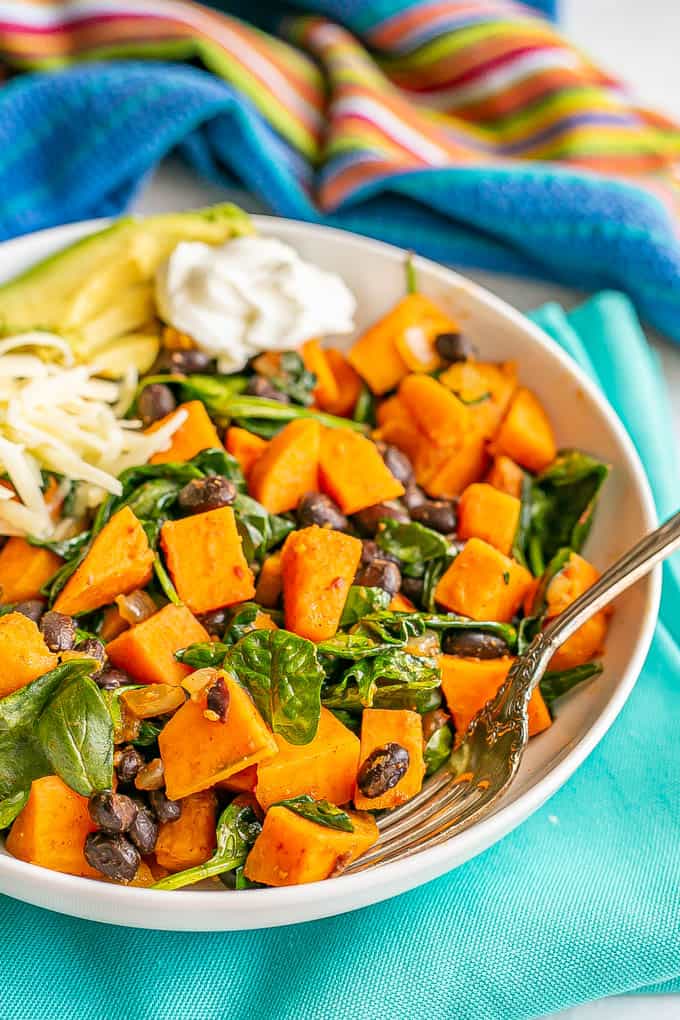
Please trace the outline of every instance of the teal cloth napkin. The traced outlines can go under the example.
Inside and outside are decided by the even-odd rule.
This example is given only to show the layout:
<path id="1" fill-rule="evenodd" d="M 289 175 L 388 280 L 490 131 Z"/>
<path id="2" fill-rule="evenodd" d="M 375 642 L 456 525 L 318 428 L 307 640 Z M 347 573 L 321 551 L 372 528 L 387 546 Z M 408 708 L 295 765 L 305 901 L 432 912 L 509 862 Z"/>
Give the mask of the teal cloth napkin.
<path id="1" fill-rule="evenodd" d="M 20 1020 L 54 1017 L 64 1020 L 251 1020 L 265 1016 L 283 1020 L 454 1020 L 521 1020 L 602 996 L 633 991 L 668 991 L 680 989 L 680 648 L 677 638 L 680 598 L 677 567 L 667 577 L 662 620 L 640 680 L 616 723 L 590 758 L 551 801 L 503 841 L 449 875 L 391 901 L 350 914 L 300 926 L 246 933 L 178 934 L 115 928 L 56 915 L 4 898 L 0 934 L 0 1016 Z M 630 303 L 622 295 L 605 293 L 567 315 L 551 304 L 533 316 L 600 384 L 627 425 L 646 464 L 661 516 L 680 506 L 680 486 L 666 396 L 656 363 L 644 340 Z"/>

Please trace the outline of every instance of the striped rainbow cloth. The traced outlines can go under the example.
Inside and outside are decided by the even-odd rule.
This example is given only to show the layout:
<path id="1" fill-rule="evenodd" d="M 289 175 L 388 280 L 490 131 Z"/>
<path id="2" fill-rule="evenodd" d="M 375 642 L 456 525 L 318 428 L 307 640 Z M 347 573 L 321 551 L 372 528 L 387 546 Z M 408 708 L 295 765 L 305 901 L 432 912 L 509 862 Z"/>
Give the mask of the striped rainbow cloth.
<path id="1" fill-rule="evenodd" d="M 660 115 L 637 106 L 625 87 L 565 41 L 535 8 L 551 9 L 550 0 L 530 6 L 506 0 L 299 0 L 296 12 L 279 19 L 280 5 L 222 1 L 218 10 L 183 0 L 0 0 L 0 187 L 0 236 L 6 237 L 67 220 L 120 211 L 154 163 L 176 146 L 203 173 L 222 182 L 240 181 L 278 214 L 339 225 L 411 247 L 440 260 L 547 277 L 589 289 L 611 286 L 627 290 L 647 319 L 680 340 L 680 129 Z M 238 18 L 246 13 L 260 26 Z"/>

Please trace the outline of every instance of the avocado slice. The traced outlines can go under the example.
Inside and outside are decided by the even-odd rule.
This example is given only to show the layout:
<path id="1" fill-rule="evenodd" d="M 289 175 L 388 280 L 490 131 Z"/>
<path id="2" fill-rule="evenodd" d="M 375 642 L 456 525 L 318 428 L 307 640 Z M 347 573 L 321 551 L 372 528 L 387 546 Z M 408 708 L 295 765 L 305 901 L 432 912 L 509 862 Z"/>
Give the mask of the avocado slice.
<path id="1" fill-rule="evenodd" d="M 193 211 L 156 215 L 144 218 L 122 218 L 103 230 L 90 235 L 38 263 L 0 287 L 0 337 L 38 329 L 50 331 L 68 338 L 77 357 L 84 359 L 116 337 L 138 334 L 154 314 L 153 279 L 156 270 L 180 241 L 188 240 L 219 244 L 233 236 L 253 233 L 253 227 L 247 214 L 232 204 L 227 203 Z"/>

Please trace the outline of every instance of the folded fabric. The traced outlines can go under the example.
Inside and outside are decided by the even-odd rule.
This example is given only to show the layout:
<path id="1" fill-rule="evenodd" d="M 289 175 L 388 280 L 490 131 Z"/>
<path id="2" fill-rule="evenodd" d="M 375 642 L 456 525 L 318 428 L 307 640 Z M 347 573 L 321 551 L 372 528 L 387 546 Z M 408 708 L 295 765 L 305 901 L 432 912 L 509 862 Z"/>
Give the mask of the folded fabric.
<path id="1" fill-rule="evenodd" d="M 679 129 L 660 116 L 638 108 L 621 84 L 567 44 L 535 10 L 509 0 L 297 0 L 296 13 L 280 22 L 281 4 L 220 0 L 220 12 L 181 0 L 79 0 L 75 2 L 0 3 L 0 65 L 7 75 L 24 69 L 58 71 L 11 78 L 0 91 L 1 188 L 0 235 L 4 237 L 60 222 L 120 210 L 160 157 L 177 145 L 200 171 L 222 182 L 235 176 L 279 214 L 335 224 L 408 246 L 445 261 L 545 276 L 590 289 L 611 286 L 627 291 L 643 315 L 676 339 L 680 338 L 680 241 L 677 230 Z M 252 18 L 280 35 L 276 39 L 224 12 Z"/>
<path id="2" fill-rule="evenodd" d="M 1 1014 L 19 1020 L 56 1015 L 62 1020 L 222 1020 L 249 1020 L 266 1015 L 281 1020 L 417 1020 L 522 1020 L 605 995 L 642 990 L 668 991 L 680 989 L 680 871 L 678 801 L 680 794 L 679 701 L 680 646 L 668 632 L 680 615 L 679 589 L 670 587 L 664 615 L 639 682 L 614 727 L 566 786 L 542 809 L 500 843 L 451 874 L 397 899 L 351 914 L 290 928 L 235 934 L 178 934 L 120 929 L 62 917 L 4 898 L 0 943 Z M 675 464 L 668 478 L 661 444 L 649 442 L 646 427 L 627 395 L 643 381 L 646 399 L 662 411 L 667 401 L 631 307 L 623 296 L 607 293 L 567 315 L 554 304 L 534 316 L 604 387 L 644 456 L 659 506 L 680 504 L 680 477 Z M 630 343 L 623 367 L 616 354 L 615 339 L 625 329 Z M 596 360 L 583 352 L 603 352 Z"/>

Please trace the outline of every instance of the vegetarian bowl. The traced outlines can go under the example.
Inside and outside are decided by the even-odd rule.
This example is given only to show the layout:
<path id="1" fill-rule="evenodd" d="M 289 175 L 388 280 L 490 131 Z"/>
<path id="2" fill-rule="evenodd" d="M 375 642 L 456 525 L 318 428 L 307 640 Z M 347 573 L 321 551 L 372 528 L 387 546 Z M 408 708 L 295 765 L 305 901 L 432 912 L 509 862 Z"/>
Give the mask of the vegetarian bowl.
<path id="1" fill-rule="evenodd" d="M 0 855 L 0 888 L 9 894 L 43 906 L 94 919 L 149 927 L 219 930 L 266 926 L 311 919 L 351 909 L 391 896 L 455 867 L 505 834 L 554 792 L 592 749 L 614 719 L 637 676 L 651 639 L 658 601 L 658 575 L 646 581 L 622 598 L 611 621 L 600 620 L 600 635 L 586 635 L 587 641 L 556 665 L 560 674 L 544 692 L 550 701 L 574 680 L 573 667 L 595 675 L 591 660 L 601 648 L 604 629 L 609 629 L 601 674 L 555 701 L 553 725 L 545 700 L 535 705 L 536 739 L 531 742 L 518 779 L 492 816 L 443 845 L 399 864 L 386 866 L 370 874 L 310 881 L 330 873 L 298 872 L 291 880 L 312 883 L 275 888 L 289 880 L 288 865 L 274 859 L 278 837 L 327 850 L 331 845 L 340 872 L 343 856 L 370 844 L 372 810 L 388 809 L 416 790 L 426 766 L 434 767 L 479 705 L 468 696 L 473 688 L 491 693 L 517 648 L 517 631 L 540 625 L 547 612 L 556 611 L 611 560 L 653 524 L 654 515 L 648 487 L 633 447 L 606 401 L 557 347 L 521 315 L 453 272 L 417 258 L 408 267 L 405 253 L 397 249 L 329 229 L 254 217 L 258 232 L 289 245 L 314 269 L 339 276 L 356 300 L 353 334 L 329 341 L 337 349 L 354 350 L 349 363 L 354 372 L 324 374 L 330 361 L 303 330 L 311 328 L 302 315 L 281 317 L 279 292 L 265 291 L 261 312 L 271 332 L 276 323 L 284 351 L 305 343 L 304 365 L 281 372 L 281 357 L 271 362 L 264 353 L 256 375 L 276 387 L 283 373 L 291 389 L 288 406 L 327 406 L 320 419 L 315 409 L 290 421 L 273 411 L 268 426 L 253 429 L 252 404 L 232 402 L 242 390 L 230 391 L 230 410 L 227 434 L 213 433 L 202 445 L 219 453 L 194 462 L 188 475 L 163 472 L 135 475 L 134 467 L 150 458 L 159 464 L 192 462 L 196 451 L 181 448 L 181 427 L 189 417 L 215 405 L 219 376 L 163 370 L 155 391 L 162 401 L 166 384 L 186 410 L 176 436 L 164 420 L 177 409 L 147 406 L 147 413 L 156 419 L 145 432 L 157 446 L 151 450 L 139 434 L 118 436 L 116 474 L 130 466 L 130 484 L 123 494 L 98 503 L 88 488 L 91 506 L 84 511 L 89 522 L 101 510 L 99 551 L 93 549 L 97 538 L 66 535 L 65 562 L 77 560 L 76 569 L 50 592 L 58 612 L 75 619 L 75 635 L 50 634 L 40 615 L 48 660 L 36 667 L 38 677 L 62 670 L 64 674 L 51 681 L 50 705 L 38 724 L 49 766 L 38 773 L 35 796 L 28 806 L 17 796 L 17 815 L 8 839 L 10 853 Z M 41 829 L 59 832 L 59 812 L 69 805 L 96 843 L 101 839 L 106 859 L 111 834 L 130 825 L 103 795 L 104 781 L 95 774 L 99 763 L 81 761 L 61 761 L 60 720 L 76 718 L 83 709 L 82 690 L 91 691 L 92 662 L 83 666 L 83 654 L 98 652 L 89 642 L 101 638 L 102 619 L 97 620 L 93 633 L 79 624 L 92 622 L 91 613 L 109 614 L 108 625 L 114 621 L 114 605 L 127 628 L 114 637 L 108 631 L 109 669 L 118 661 L 128 676 L 122 687 L 112 687 L 106 696 L 118 734 L 116 774 L 121 797 L 132 791 L 169 837 L 156 855 L 166 862 L 143 882 L 161 885 L 161 889 L 93 880 L 98 870 L 92 853 L 80 876 L 46 870 L 35 851 Z M 35 341 L 49 345 L 44 326 L 66 337 L 78 360 L 88 361 L 96 347 L 101 370 L 118 377 L 132 360 L 145 368 L 157 340 L 151 331 L 126 328 L 126 321 L 136 323 L 148 294 L 132 290 L 123 259 L 112 268 L 105 287 L 117 286 L 125 299 L 101 313 L 87 330 L 62 328 L 64 311 L 58 307 L 60 287 L 34 287 L 41 273 L 26 277 L 33 285 L 4 307 L 0 290 L 0 314 L 6 327 L 17 308 L 26 316 L 14 332 L 44 327 Z M 256 866 L 236 873 L 231 889 L 213 883 L 175 893 L 164 892 L 199 859 L 199 868 L 211 863 L 225 846 L 215 848 L 216 804 L 214 785 L 200 776 L 214 732 L 230 717 L 247 736 L 248 746 L 238 750 L 244 767 L 220 776 L 225 788 L 219 794 L 223 842 L 234 836 L 227 812 L 239 812 L 238 837 L 259 847 Z M 164 279 L 163 312 L 175 329 L 166 342 L 170 350 L 181 353 L 195 348 L 185 338 L 200 332 L 223 374 L 239 372 L 239 359 L 251 359 L 272 343 L 242 332 L 245 349 L 224 351 L 214 325 L 220 316 L 237 315 L 233 305 L 225 307 L 221 288 L 218 301 L 207 301 L 211 314 L 197 321 L 188 298 L 196 295 L 195 257 Z M 252 675 L 253 658 L 261 660 L 254 672 L 273 678 L 272 660 L 287 656 L 286 633 L 317 648 L 313 658 L 324 667 L 321 725 L 305 703 L 305 684 L 295 689 L 292 701 L 279 700 L 277 718 L 275 699 L 264 697 Z M 424 510 L 405 504 L 409 483 L 398 460 L 363 459 L 365 435 L 360 427 L 367 419 L 371 408 L 357 409 L 357 397 L 369 405 L 369 389 L 378 398 L 376 439 L 419 460 L 409 445 L 414 431 L 427 436 L 426 452 L 445 451 L 432 472 L 423 470 L 420 478 L 426 497 Z M 266 523 L 246 513 L 233 535 L 230 505 L 217 491 L 207 494 L 218 502 L 214 509 L 192 502 L 191 484 L 227 474 L 219 454 L 222 438 L 248 476 L 248 493 L 241 492 L 241 504 L 255 496 L 268 507 Z M 101 228 L 101 224 L 83 224 L 35 235 L 3 246 L 0 252 L 0 272 L 5 278 Z M 310 279 L 303 274 L 302 285 L 329 296 L 309 312 L 322 332 L 349 330 L 352 309 L 334 277 Z M 457 423 L 449 417 L 451 401 L 438 404 L 443 389 L 451 396 L 462 419 L 486 422 L 483 447 L 471 451 L 466 474 L 450 479 L 452 435 Z M 314 739 L 337 749 L 336 768 L 321 770 L 311 801 L 295 785 L 295 776 L 312 773 L 303 751 Z M 224 550 L 239 546 L 244 560 L 230 560 L 230 605 L 235 606 L 217 634 L 207 618 L 227 598 L 214 591 Z M 393 647 L 405 658 L 396 666 L 394 683 L 386 675 L 370 678 L 374 647 L 366 657 L 367 642 Z M 416 294 L 406 298 L 407 322 L 396 323 L 407 340 L 390 367 L 385 345 L 391 331 L 377 325 L 387 315 L 394 336 L 394 314 L 403 318 L 405 294 L 415 275 Z M 329 600 L 318 610 L 313 598 L 314 581 L 330 564 L 339 579 L 332 604 L 337 619 L 329 624 Z M 278 440 L 279 457 L 269 456 L 269 465 L 280 463 L 280 447 L 290 462 L 284 474 L 252 466 L 272 447 L 283 420 L 286 429 L 299 432 L 295 444 Z M 276 573 L 270 561 L 285 541 L 289 581 L 283 616 L 277 594 L 266 593 L 267 582 L 276 583 Z M 566 472 L 584 481 L 577 494 L 578 513 L 555 497 L 555 484 Z M 564 544 L 579 549 L 591 518 L 591 505 L 605 474 L 605 464 L 611 471 L 598 496 L 599 505 L 582 559 L 576 552 L 554 559 Z M 315 427 L 328 436 L 323 485 L 319 487 L 312 437 Z M 335 411 L 361 419 L 346 432 L 349 446 L 338 442 L 337 422 L 322 417 Z M 157 508 L 164 500 L 178 509 L 158 516 L 161 539 L 149 526 L 150 513 L 142 510 L 145 499 Z M 31 518 L 32 535 L 43 526 L 42 551 L 56 556 L 50 522 Z M 434 684 L 427 667 L 434 657 L 443 668 L 445 698 L 427 700 L 440 685 Z M 174 641 L 171 665 L 167 663 L 167 633 L 176 627 L 178 615 L 183 615 L 181 648 Z M 180 822 L 172 814 L 176 801 L 184 804 L 182 825 L 192 834 L 188 844 L 174 837 Z M 407 512 L 380 515 L 372 522 L 366 511 L 380 501 Z M 449 498 L 461 495 L 456 521 L 442 522 L 435 514 L 450 512 Z M 257 809 L 266 806 L 267 812 L 272 839 L 263 839 Z M 557 475 L 550 476 L 557 448 L 585 452 L 559 459 Z M 214 426 L 210 414 L 190 423 L 191 433 Z M 93 379 L 93 398 L 111 401 L 102 388 L 107 382 Z M 516 362 L 518 377 L 509 366 L 474 374 L 475 365 L 506 365 Z M 267 528 L 270 546 L 256 564 L 257 546 Z M 356 371 L 368 385 L 355 390 L 352 404 L 343 399 L 356 383 Z M 216 296 L 210 282 L 198 274 L 199 293 Z M 139 575 L 106 580 L 131 563 Z M 203 377 L 202 389 L 186 390 L 187 375 Z M 541 505 L 530 523 L 523 510 L 531 499 Z M 270 406 L 272 393 L 249 385 L 255 396 Z M 221 280 L 233 285 L 234 266 L 223 265 Z M 114 343 L 100 343 L 115 315 Z M 555 529 L 555 506 L 558 522 L 568 521 L 568 540 Z M 41 319 L 30 305 L 36 292 L 42 300 Z M 453 629 L 447 622 L 448 613 L 469 623 Z M 188 487 L 182 507 L 177 503 L 179 480 Z M 400 626 L 410 617 L 422 619 L 412 632 Z M 482 587 L 460 582 L 462 577 L 486 578 Z M 82 795 L 92 792 L 101 799 L 88 809 Z M 433 338 L 439 338 L 440 357 L 431 363 Z M 331 503 L 303 497 L 320 489 Z M 168 230 L 168 255 L 177 243 L 176 231 Z M 315 672 L 314 663 L 302 661 L 297 672 Z M 346 522 L 322 519 L 328 513 L 340 512 Z M 84 688 L 66 681 L 79 679 L 79 669 L 88 681 Z M 259 802 L 251 804 L 253 784 L 261 786 Z M 293 652 L 304 661 L 307 645 L 297 644 Z M 165 759 L 165 776 L 158 777 L 156 761 Z M 79 303 L 98 300 L 95 287 Z M 523 472 L 516 474 L 509 461 L 522 461 Z M 427 717 L 429 730 L 423 746 L 422 720 Z M 415 307 L 414 330 L 410 334 L 408 317 Z M 119 400 L 132 398 L 119 383 Z M 264 880 L 270 888 L 243 888 Z M 76 273 L 77 267 L 66 259 L 66 272 Z M 142 783 L 130 778 L 136 769 L 142 773 Z M 16 474 L 8 476 L 21 496 Z M 369 503 L 362 497 L 367 487 L 373 492 Z M 22 499 L 27 512 L 41 512 Z M 57 486 L 67 471 L 55 471 Z M 210 534 L 217 520 L 218 542 Z M 166 683 L 176 665 L 175 683 Z M 45 310 L 57 310 L 51 323 Z M 411 423 L 404 424 L 404 403 Z M 77 572 L 89 554 L 87 569 Z M 104 482 L 95 474 L 91 486 Z M 190 727 L 178 725 L 189 716 Z M 299 386 L 309 391 L 300 398 Z M 319 391 L 327 379 L 327 393 Z M 551 565 L 554 578 L 544 572 Z M 160 483 L 140 491 L 149 482 Z M 491 410 L 498 418 L 489 423 Z M 257 608 L 247 604 L 258 598 Z M 133 729 L 123 732 L 132 719 Z"/>

